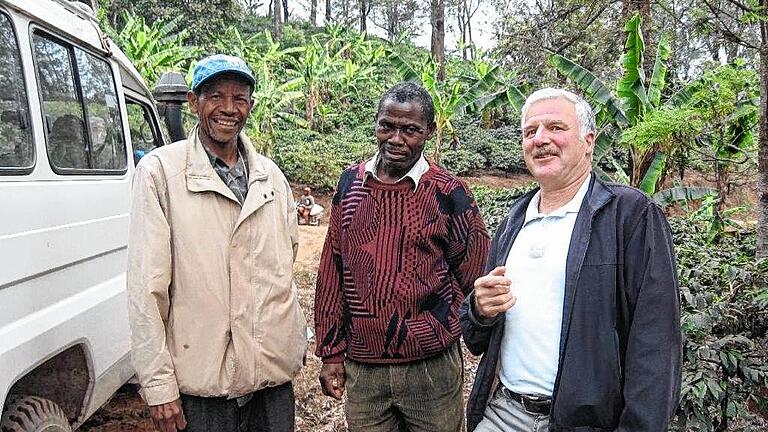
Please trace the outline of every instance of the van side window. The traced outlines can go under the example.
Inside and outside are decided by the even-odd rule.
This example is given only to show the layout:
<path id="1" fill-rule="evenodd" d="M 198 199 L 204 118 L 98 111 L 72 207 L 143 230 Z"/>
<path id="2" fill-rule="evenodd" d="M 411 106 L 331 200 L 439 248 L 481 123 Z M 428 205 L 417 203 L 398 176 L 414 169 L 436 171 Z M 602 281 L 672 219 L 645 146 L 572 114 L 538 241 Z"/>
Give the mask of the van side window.
<path id="1" fill-rule="evenodd" d="M 162 143 L 155 127 L 149 109 L 140 103 L 127 98 L 127 107 L 131 141 L 132 143 L 135 164 L 147 153 Z"/>
<path id="2" fill-rule="evenodd" d="M 126 168 L 126 149 L 115 84 L 109 64 L 75 47 L 75 53 L 85 105 L 91 141 L 91 154 L 92 168 L 110 170 L 122 170 Z"/>
<path id="3" fill-rule="evenodd" d="M 0 173 L 8 172 L 12 173 L 21 169 L 31 169 L 34 164 L 34 150 L 28 113 L 28 104 L 21 65 L 20 54 L 14 31 L 9 17 L 0 12 L 0 90 L 0 147 Z"/>
<path id="4" fill-rule="evenodd" d="M 47 149 L 51 165 L 55 171 L 61 174 L 101 173 L 123 173 L 127 166 L 126 146 L 121 121 L 115 83 L 108 63 L 84 51 L 35 32 L 33 36 L 34 50 L 44 116 L 46 123 Z"/>

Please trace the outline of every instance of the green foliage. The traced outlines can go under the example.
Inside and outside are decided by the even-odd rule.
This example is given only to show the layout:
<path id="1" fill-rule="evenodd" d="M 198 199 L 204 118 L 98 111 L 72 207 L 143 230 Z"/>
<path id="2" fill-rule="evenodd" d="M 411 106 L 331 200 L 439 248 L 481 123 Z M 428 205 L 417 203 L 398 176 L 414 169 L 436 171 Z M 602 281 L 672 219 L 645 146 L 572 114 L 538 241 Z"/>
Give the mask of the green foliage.
<path id="1" fill-rule="evenodd" d="M 758 118 L 759 90 L 757 72 L 738 64 L 722 66 L 706 73 L 695 82 L 687 104 L 697 111 L 697 115 L 703 119 L 706 133 L 702 135 L 702 140 L 716 158 L 720 164 L 731 165 L 734 160 L 755 146 L 755 127 Z"/>
<path id="2" fill-rule="evenodd" d="M 480 168 L 501 170 L 506 173 L 525 172 L 526 170 L 520 143 L 520 131 L 518 126 L 510 126 L 490 129 L 483 127 L 480 121 L 468 116 L 456 117 L 455 124 L 456 130 L 457 150 L 463 150 L 479 155 L 473 159 L 483 164 Z M 448 160 L 451 156 L 450 150 L 446 150 L 442 163 L 450 170 L 452 165 Z"/>
<path id="3" fill-rule="evenodd" d="M 664 107 L 646 115 L 641 122 L 624 130 L 620 139 L 620 144 L 628 148 L 634 148 L 639 152 L 646 152 L 656 148 L 662 151 L 672 151 L 682 143 L 689 143 L 700 134 L 704 126 L 702 117 L 697 110 L 687 107 Z"/>
<path id="4" fill-rule="evenodd" d="M 434 100 L 435 116 L 435 139 L 433 159 L 439 164 L 444 139 L 447 135 L 453 138 L 456 132 L 453 122 L 456 117 L 466 113 L 475 113 L 480 112 L 489 104 L 496 108 L 505 102 L 517 107 L 521 93 L 518 89 L 507 90 L 512 84 L 507 81 L 501 68 L 483 62 L 475 64 L 472 76 L 455 76 L 450 80 L 440 81 L 439 76 L 439 65 L 433 61 L 430 56 L 426 56 L 419 62 L 411 62 L 396 50 L 390 50 L 389 59 L 396 68 L 403 80 L 415 81 L 424 86 Z"/>
<path id="5" fill-rule="evenodd" d="M 470 174 L 474 171 L 482 168 L 485 166 L 486 162 L 485 158 L 478 153 L 464 147 L 459 147 L 455 149 L 451 148 L 444 150 L 441 161 L 442 165 L 448 170 L 453 173 L 460 176 L 465 176 Z"/>
<path id="6" fill-rule="evenodd" d="M 202 48 L 207 51 L 215 37 L 231 26 L 239 24 L 243 15 L 239 0 L 100 0 L 99 1 L 100 8 L 104 10 L 104 14 L 111 25 L 116 28 L 124 26 L 121 14 L 125 11 L 134 16 L 142 17 L 146 23 L 166 22 L 174 20 L 178 20 L 179 27 L 189 32 L 190 43 Z"/>
<path id="7" fill-rule="evenodd" d="M 371 139 L 372 135 L 369 130 L 361 129 L 330 135 L 323 135 L 307 129 L 286 129 L 276 136 L 276 141 L 273 154 L 273 159 L 282 169 L 289 181 L 310 185 L 314 188 L 327 191 L 332 190 L 335 186 L 343 170 L 353 164 L 368 159 L 374 154 L 376 149 Z"/>
<path id="8" fill-rule="evenodd" d="M 756 81 L 747 78 L 744 71 L 734 72 L 732 67 L 718 69 L 689 84 L 662 102 L 667 74 L 667 63 L 671 51 L 668 39 L 663 33 L 658 42 L 651 78 L 646 82 L 643 66 L 644 45 L 639 14 L 635 15 L 624 25 L 627 35 L 621 60 L 623 75 L 616 85 L 615 94 L 594 74 L 567 58 L 554 54 L 550 58 L 551 64 L 583 90 L 585 94 L 599 105 L 595 156 L 593 162 L 598 173 L 615 181 L 626 179 L 649 194 L 653 194 L 670 169 L 678 167 L 668 161 L 687 163 L 688 153 L 705 143 L 713 148 L 714 168 L 719 183 L 727 184 L 728 170 L 734 159 L 743 158 L 744 150 L 753 143 L 753 132 L 757 117 L 755 92 L 757 88 Z M 618 144 L 628 149 L 629 159 L 626 168 L 613 158 L 609 149 Z M 721 193 L 726 189 L 719 184 Z"/>
<path id="9" fill-rule="evenodd" d="M 601 106 L 597 116 L 600 128 L 597 138 L 603 148 L 620 136 L 618 132 L 637 125 L 645 120 L 648 114 L 658 109 L 665 82 L 666 70 L 665 64 L 670 52 L 668 40 L 664 35 L 660 39 L 652 77 L 646 90 L 645 74 L 643 67 L 643 55 L 645 47 L 641 30 L 641 20 L 639 15 L 635 15 L 625 24 L 626 39 L 624 52 L 621 58 L 623 75 L 616 85 L 615 95 L 609 91 L 609 87 L 593 74 L 574 62 L 555 54 L 551 59 L 552 65 L 568 77 L 592 99 Z M 621 173 L 613 178 L 618 179 L 628 176 L 632 185 L 639 186 L 646 177 L 647 172 L 651 167 L 658 168 L 659 164 L 656 154 L 663 151 L 669 156 L 680 146 L 688 143 L 671 140 L 670 136 L 656 137 L 652 141 L 664 141 L 670 144 L 674 143 L 677 147 L 670 147 L 663 150 L 655 145 L 648 146 L 649 141 L 637 143 L 629 138 L 621 141 L 629 148 L 631 171 L 627 174 Z M 648 130 L 660 131 L 658 124 Z M 660 181 L 663 176 L 663 172 L 655 178 Z M 610 155 L 605 151 L 601 151 L 600 156 Z M 594 159 L 595 164 L 600 164 L 601 159 Z"/>
<path id="10" fill-rule="evenodd" d="M 645 46 L 640 28 L 641 20 L 639 14 L 635 14 L 625 25 L 626 38 L 625 49 L 620 61 L 623 66 L 623 75 L 617 84 L 617 95 L 621 98 L 623 110 L 632 125 L 636 124 L 638 120 L 642 118 L 650 105 L 645 88 L 645 76 L 643 68 L 643 55 Z"/>
<path id="11" fill-rule="evenodd" d="M 118 32 L 108 27 L 107 30 L 112 38 L 131 61 L 151 88 L 163 72 L 185 70 L 188 66 L 190 61 L 202 51 L 198 48 L 185 45 L 189 34 L 187 30 L 180 27 L 180 19 L 177 18 L 167 22 L 161 21 L 155 21 L 149 26 L 142 17 L 123 12 L 124 27 Z"/>
<path id="12" fill-rule="evenodd" d="M 482 215 L 489 233 L 494 234 L 502 220 L 506 217 L 512 204 L 518 198 L 535 187 L 533 183 L 525 187 L 521 187 L 512 189 L 504 188 L 493 188 L 482 185 L 469 185 L 471 189 Z"/>
<path id="13" fill-rule="evenodd" d="M 746 408 L 747 402 L 761 400 L 754 390 L 768 384 L 768 339 L 768 317 L 766 310 L 768 295 L 768 261 L 758 262 L 754 259 L 755 245 L 755 231 L 737 231 L 728 234 L 730 240 L 715 248 L 708 246 L 709 226 L 694 219 L 672 218 L 671 222 L 676 248 L 682 297 L 682 328 L 684 335 L 683 381 L 681 402 L 672 430 L 679 431 L 704 431 L 727 430 L 737 422 L 742 425 L 751 424 L 753 415 Z"/>

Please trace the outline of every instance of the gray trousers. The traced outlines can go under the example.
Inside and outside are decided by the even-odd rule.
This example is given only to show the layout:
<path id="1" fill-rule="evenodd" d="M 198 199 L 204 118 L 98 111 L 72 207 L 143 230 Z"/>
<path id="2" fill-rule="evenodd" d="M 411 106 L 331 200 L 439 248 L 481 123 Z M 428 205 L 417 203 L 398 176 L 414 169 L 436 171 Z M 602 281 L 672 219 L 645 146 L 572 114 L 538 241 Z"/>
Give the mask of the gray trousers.
<path id="1" fill-rule="evenodd" d="M 268 388 L 252 393 L 252 397 L 244 406 L 239 406 L 236 399 L 228 399 L 224 397 L 200 397 L 181 394 L 182 409 L 188 424 L 185 432 L 293 432 L 295 421 L 295 401 L 292 384 L 288 382 L 279 386 Z"/>
<path id="2" fill-rule="evenodd" d="M 526 411 L 520 402 L 509 398 L 501 391 L 499 386 L 486 408 L 484 412 L 484 417 L 477 427 L 474 432 L 544 432 L 548 431 L 549 425 L 549 416 Z"/>

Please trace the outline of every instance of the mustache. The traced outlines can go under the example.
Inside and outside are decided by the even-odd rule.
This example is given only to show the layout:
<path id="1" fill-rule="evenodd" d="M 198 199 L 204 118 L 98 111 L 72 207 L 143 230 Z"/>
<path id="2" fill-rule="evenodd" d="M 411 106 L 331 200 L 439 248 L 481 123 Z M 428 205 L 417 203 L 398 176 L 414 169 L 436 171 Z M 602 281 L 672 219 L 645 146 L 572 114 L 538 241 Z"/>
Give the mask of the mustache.
<path id="1" fill-rule="evenodd" d="M 533 158 L 537 157 L 552 156 L 556 156 L 557 152 L 553 148 L 547 147 L 541 147 L 533 150 L 531 154 Z"/>

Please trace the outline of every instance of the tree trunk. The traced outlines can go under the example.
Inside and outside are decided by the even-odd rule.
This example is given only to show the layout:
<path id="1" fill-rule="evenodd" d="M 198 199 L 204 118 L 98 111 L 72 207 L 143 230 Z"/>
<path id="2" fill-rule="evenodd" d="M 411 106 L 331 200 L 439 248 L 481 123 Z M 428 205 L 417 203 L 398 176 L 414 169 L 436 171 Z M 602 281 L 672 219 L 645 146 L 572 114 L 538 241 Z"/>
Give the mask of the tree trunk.
<path id="1" fill-rule="evenodd" d="M 466 0 L 464 0 L 467 8 L 466 24 L 467 30 L 467 36 L 466 43 L 468 44 L 470 53 L 470 59 L 475 60 L 475 48 L 473 42 L 471 20 L 473 16 L 477 9 L 471 13 L 469 11 L 468 5 L 466 5 Z"/>
<path id="2" fill-rule="evenodd" d="M 326 26 L 330 24 L 332 20 L 331 7 L 331 0 L 326 0 L 325 3 L 325 16 L 324 25 Z"/>
<path id="3" fill-rule="evenodd" d="M 282 5 L 284 0 L 274 0 L 273 5 L 273 37 L 276 39 L 280 39 L 282 35 L 282 30 L 283 22 L 282 15 L 283 9 Z"/>
<path id="4" fill-rule="evenodd" d="M 466 12 L 466 0 L 462 0 L 461 4 L 458 5 L 457 10 L 457 20 L 458 26 L 461 32 L 459 41 L 462 53 L 462 58 L 467 61 L 467 52 L 466 29 L 466 24 L 465 20 Z"/>
<path id="5" fill-rule="evenodd" d="M 440 164 L 441 148 L 443 140 L 443 128 L 438 128 L 435 132 L 435 150 L 433 156 L 433 162 L 438 165 Z"/>
<path id="6" fill-rule="evenodd" d="M 360 33 L 366 33 L 367 29 L 367 13 L 368 9 L 366 0 L 359 0 L 360 12 L 359 23 Z"/>
<path id="7" fill-rule="evenodd" d="M 389 1 L 386 6 L 387 16 L 387 27 L 388 39 L 393 42 L 397 36 L 397 4 L 393 1 Z"/>
<path id="8" fill-rule="evenodd" d="M 431 9 L 430 20 L 432 29 L 431 40 L 431 54 L 433 59 L 439 65 L 438 78 L 439 81 L 444 81 L 445 75 L 445 54 L 444 50 L 445 30 L 444 26 L 445 6 L 444 0 L 431 0 Z"/>
<path id="9" fill-rule="evenodd" d="M 310 130 L 312 130 L 314 126 L 314 116 L 315 108 L 317 104 L 317 96 L 315 91 L 310 89 L 308 93 L 307 98 L 305 110 L 305 119 L 307 123 Z"/>
<path id="10" fill-rule="evenodd" d="M 282 5 L 283 9 L 283 22 L 287 22 L 289 17 L 289 14 L 287 2 L 289 0 L 281 0 Z"/>
<path id="11" fill-rule="evenodd" d="M 761 38 L 761 43 L 758 55 L 759 61 L 760 91 L 758 150 L 758 198 L 757 209 L 758 217 L 756 254 L 758 258 L 768 258 L 768 22 L 762 20 L 759 25 Z M 762 8 L 766 6 L 767 0 L 761 0 L 759 3 Z"/>
<path id="12" fill-rule="evenodd" d="M 311 0 L 311 6 L 309 20 L 312 27 L 317 26 L 317 12 L 318 0 Z"/>

